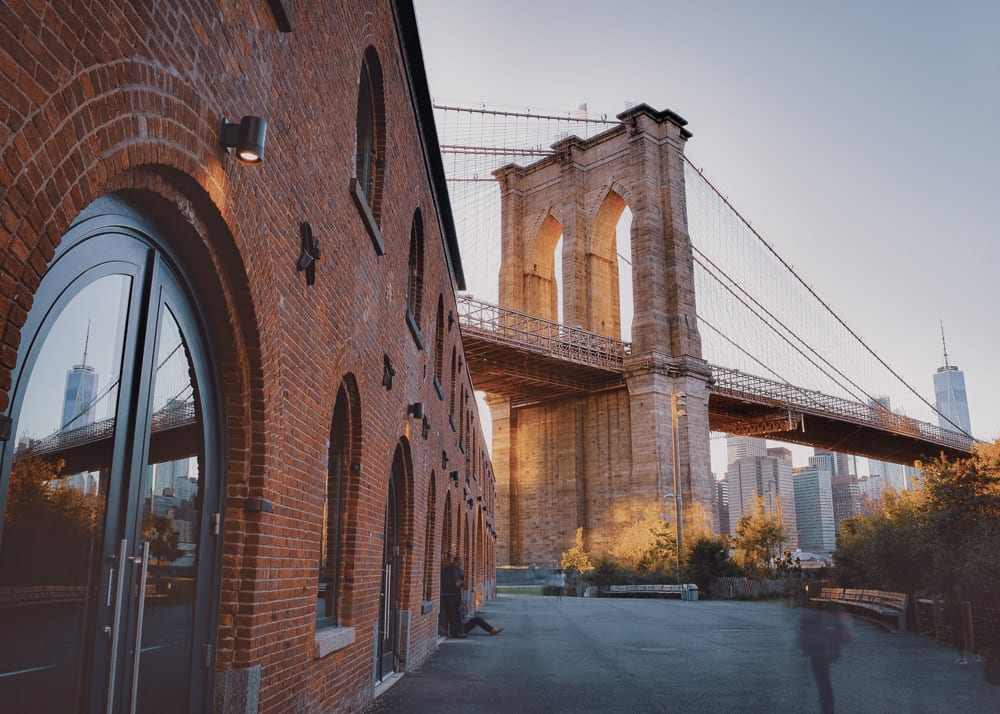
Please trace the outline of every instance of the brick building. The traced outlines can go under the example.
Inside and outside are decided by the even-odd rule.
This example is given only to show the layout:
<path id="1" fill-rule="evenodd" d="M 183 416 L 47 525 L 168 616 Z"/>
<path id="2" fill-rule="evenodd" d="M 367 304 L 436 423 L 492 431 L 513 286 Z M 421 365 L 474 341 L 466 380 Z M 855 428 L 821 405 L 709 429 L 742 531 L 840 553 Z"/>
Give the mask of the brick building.
<path id="1" fill-rule="evenodd" d="M 412 7 L 409 2 L 326 3 L 288 0 L 93 3 L 17 0 L 0 7 L 0 455 L 0 695 L 5 711 L 354 711 L 436 648 L 440 553 L 452 549 L 464 555 L 470 592 L 478 600 L 493 596 L 495 480 L 479 424 L 456 317 L 455 291 L 464 285 Z"/>

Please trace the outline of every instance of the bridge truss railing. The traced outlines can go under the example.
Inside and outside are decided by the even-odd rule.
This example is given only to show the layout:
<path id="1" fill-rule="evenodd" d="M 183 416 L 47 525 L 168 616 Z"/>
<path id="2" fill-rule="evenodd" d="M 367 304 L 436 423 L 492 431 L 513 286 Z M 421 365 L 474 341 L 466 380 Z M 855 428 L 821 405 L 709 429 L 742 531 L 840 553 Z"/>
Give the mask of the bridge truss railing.
<path id="1" fill-rule="evenodd" d="M 578 364 L 614 372 L 621 372 L 624 368 L 624 359 L 630 352 L 630 344 L 576 327 L 566 325 L 478 300 L 468 296 L 460 296 L 458 300 L 460 323 L 464 332 L 479 335 L 487 339 Z"/>
<path id="2" fill-rule="evenodd" d="M 631 344 L 574 327 L 495 305 L 466 296 L 460 296 L 458 300 L 460 323 L 464 333 L 477 336 L 498 344 L 527 350 L 550 357 L 617 373 L 624 372 L 624 360 L 631 352 Z M 969 451 L 974 441 L 970 437 L 890 411 L 879 404 L 872 405 L 760 377 L 733 369 L 710 365 L 714 382 L 712 389 L 716 393 L 762 404 L 770 404 L 778 408 L 837 418 L 899 434 L 917 437 L 948 447 Z"/>
<path id="3" fill-rule="evenodd" d="M 783 408 L 797 409 L 822 415 L 833 415 L 859 423 L 898 433 L 924 438 L 945 445 L 968 451 L 974 441 L 967 436 L 893 412 L 879 405 L 870 406 L 859 402 L 771 380 L 734 370 L 713 365 L 711 369 L 715 383 L 712 391 L 740 398 L 752 397 L 755 401 L 768 400 Z"/>
<path id="4" fill-rule="evenodd" d="M 109 417 L 81 427 L 57 432 L 38 440 L 31 440 L 29 446 L 35 454 L 40 455 L 63 451 L 70 448 L 102 440 L 112 436 L 116 421 L 115 417 Z M 168 404 L 155 412 L 152 417 L 152 431 L 156 432 L 190 424 L 196 421 L 195 405 L 193 400 Z"/>

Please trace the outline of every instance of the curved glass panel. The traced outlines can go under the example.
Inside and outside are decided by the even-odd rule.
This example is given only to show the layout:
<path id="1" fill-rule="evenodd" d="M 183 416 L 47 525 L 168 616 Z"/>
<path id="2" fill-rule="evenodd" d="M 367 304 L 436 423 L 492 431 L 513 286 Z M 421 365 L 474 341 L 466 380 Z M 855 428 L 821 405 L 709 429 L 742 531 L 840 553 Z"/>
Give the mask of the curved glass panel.
<path id="1" fill-rule="evenodd" d="M 141 649 L 136 661 L 138 668 L 138 712 L 182 712 L 187 710 L 193 631 L 202 493 L 203 431 L 189 350 L 175 316 L 165 306 L 161 313 L 149 429 L 150 437 L 147 463 L 143 473 L 141 515 L 141 539 L 150 544 L 144 596 L 138 604 L 142 613 Z"/>
<path id="2" fill-rule="evenodd" d="M 127 276 L 113 274 L 93 281 L 72 298 L 55 318 L 41 347 L 35 351 L 16 423 L 0 557 L 0 699 L 6 711 L 71 711 L 81 699 L 87 682 L 96 604 L 107 593 L 99 592 L 102 575 L 101 558 L 111 470 L 125 330 L 132 279 Z"/>

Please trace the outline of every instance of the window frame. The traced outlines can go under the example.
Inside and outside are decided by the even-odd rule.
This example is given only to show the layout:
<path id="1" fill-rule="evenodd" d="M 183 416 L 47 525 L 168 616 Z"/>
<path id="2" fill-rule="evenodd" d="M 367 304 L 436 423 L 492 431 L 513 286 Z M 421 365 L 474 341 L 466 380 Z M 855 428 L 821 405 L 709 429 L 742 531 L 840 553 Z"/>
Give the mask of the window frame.
<path id="1" fill-rule="evenodd" d="M 385 111 L 381 64 L 374 47 L 369 46 L 363 54 L 358 85 L 358 104 L 356 120 L 356 141 L 353 174 L 349 184 L 349 190 L 374 247 L 376 254 L 380 256 L 385 254 L 385 245 L 380 226 L 381 216 L 382 191 L 385 172 Z"/>
<path id="2" fill-rule="evenodd" d="M 423 298 L 424 264 L 424 252 L 423 229 L 420 208 L 415 210 L 412 220 L 408 261 L 406 307 L 406 323 L 414 339 L 418 349 L 424 349 L 424 341 L 419 325 L 421 314 Z"/>

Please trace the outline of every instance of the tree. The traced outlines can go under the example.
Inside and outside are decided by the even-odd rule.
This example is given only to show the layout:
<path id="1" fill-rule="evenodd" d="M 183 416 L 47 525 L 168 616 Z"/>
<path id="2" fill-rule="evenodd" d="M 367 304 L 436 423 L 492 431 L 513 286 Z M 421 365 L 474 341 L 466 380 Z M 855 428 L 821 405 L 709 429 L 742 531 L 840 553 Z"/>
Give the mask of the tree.
<path id="1" fill-rule="evenodd" d="M 887 492 L 883 497 L 881 508 L 869 516 L 863 515 L 843 521 L 834 556 L 837 580 L 846 586 L 868 587 L 901 592 L 913 592 L 923 585 L 930 556 L 927 548 L 929 541 L 922 495 L 914 492 Z"/>
<path id="2" fill-rule="evenodd" d="M 636 520 L 623 527 L 605 555 L 619 568 L 634 571 L 641 574 L 662 573 L 669 572 L 676 564 L 676 530 L 674 524 L 661 520 L 655 521 L 651 526 L 645 521 Z"/>
<path id="3" fill-rule="evenodd" d="M 780 501 L 777 511 L 771 512 L 766 510 L 763 497 L 758 497 L 752 506 L 750 512 L 741 517 L 737 525 L 736 550 L 735 559 L 738 566 L 748 575 L 763 577 L 769 575 L 776 556 L 778 556 L 785 539 L 785 533 L 780 510 Z"/>
<path id="4" fill-rule="evenodd" d="M 0 585 L 78 584 L 86 583 L 103 514 L 102 502 L 96 494 L 86 495 L 76 489 L 65 485 L 62 461 L 48 461 L 29 450 L 18 454 L 11 468 L 4 522 L 3 547 L 0 551 Z"/>
<path id="5" fill-rule="evenodd" d="M 729 548 L 724 539 L 713 535 L 699 536 L 692 540 L 685 549 L 684 567 L 686 580 L 696 583 L 701 590 L 705 590 L 711 578 L 736 576 L 740 574 L 739 568 L 729 556 Z"/>
<path id="6" fill-rule="evenodd" d="M 677 534 L 675 524 L 660 519 L 648 530 L 652 538 L 639 560 L 639 571 L 647 573 L 653 572 L 662 573 L 667 572 L 672 569 L 676 570 L 677 556 Z"/>
<path id="7" fill-rule="evenodd" d="M 970 458 L 956 460 L 940 457 L 919 465 L 923 475 L 922 484 L 917 490 L 886 495 L 880 508 L 873 512 L 844 522 L 834 557 L 838 579 L 846 585 L 866 585 L 881 589 L 942 595 L 950 592 L 960 583 L 965 584 L 973 596 L 985 597 L 1000 590 L 1000 444 L 1000 440 L 989 444 L 977 444 Z"/>
<path id="8" fill-rule="evenodd" d="M 150 554 L 156 559 L 158 564 L 164 561 L 169 563 L 181 557 L 184 553 L 179 547 L 179 533 L 175 530 L 171 519 L 151 512 L 143 518 L 142 527 L 142 538 L 150 543 Z"/>
<path id="9" fill-rule="evenodd" d="M 983 595 L 995 592 L 1000 572 L 1000 460 L 1000 440 L 974 445 L 972 457 L 952 461 L 943 456 L 920 465 L 923 475 L 922 490 L 924 499 L 927 545 L 931 555 L 927 586 L 940 593 L 946 592 L 961 582 Z"/>
<path id="10" fill-rule="evenodd" d="M 562 553 L 561 560 L 561 566 L 567 570 L 574 570 L 581 573 L 587 572 L 593 569 L 589 554 L 583 548 L 583 528 L 579 527 L 576 531 L 574 547 L 569 550 Z"/>

